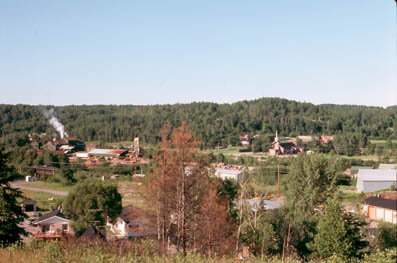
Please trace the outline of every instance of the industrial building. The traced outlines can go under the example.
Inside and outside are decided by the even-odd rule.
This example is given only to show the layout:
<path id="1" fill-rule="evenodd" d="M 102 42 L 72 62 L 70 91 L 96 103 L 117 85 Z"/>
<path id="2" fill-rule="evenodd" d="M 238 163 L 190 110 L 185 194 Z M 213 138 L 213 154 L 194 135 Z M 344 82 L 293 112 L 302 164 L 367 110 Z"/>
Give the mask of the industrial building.
<path id="1" fill-rule="evenodd" d="M 397 170 L 393 169 L 359 169 L 357 176 L 357 192 L 374 192 L 382 190 L 389 189 L 392 185 L 397 186 Z"/>
<path id="2" fill-rule="evenodd" d="M 127 150 L 123 149 L 94 149 L 88 152 L 88 156 L 100 157 L 109 158 L 119 158 L 125 156 L 128 152 Z"/>

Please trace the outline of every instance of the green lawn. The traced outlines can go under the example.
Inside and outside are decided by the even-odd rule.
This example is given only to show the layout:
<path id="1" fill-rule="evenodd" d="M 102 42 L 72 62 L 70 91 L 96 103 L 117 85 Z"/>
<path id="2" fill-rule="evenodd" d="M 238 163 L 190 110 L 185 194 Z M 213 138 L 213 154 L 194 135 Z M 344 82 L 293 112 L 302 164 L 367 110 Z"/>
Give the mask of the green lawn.
<path id="1" fill-rule="evenodd" d="M 38 192 L 27 190 L 21 190 L 23 194 L 26 198 L 29 198 L 37 202 L 37 206 L 39 207 L 41 211 L 48 211 L 60 201 L 64 199 L 64 197 L 51 194 L 50 193 Z M 51 201 L 49 199 L 52 197 L 55 199 Z"/>
<path id="2" fill-rule="evenodd" d="M 385 144 L 386 142 L 386 140 L 370 140 L 371 143 L 376 144 Z M 394 144 L 397 144 L 397 140 L 392 140 L 393 145 Z"/>
<path id="3" fill-rule="evenodd" d="M 225 155 L 231 155 L 240 151 L 238 150 L 245 148 L 242 146 L 230 146 L 226 148 L 220 148 L 218 152 L 218 148 L 207 150 L 202 151 L 205 153 L 211 153 L 216 154 L 221 153 Z"/>

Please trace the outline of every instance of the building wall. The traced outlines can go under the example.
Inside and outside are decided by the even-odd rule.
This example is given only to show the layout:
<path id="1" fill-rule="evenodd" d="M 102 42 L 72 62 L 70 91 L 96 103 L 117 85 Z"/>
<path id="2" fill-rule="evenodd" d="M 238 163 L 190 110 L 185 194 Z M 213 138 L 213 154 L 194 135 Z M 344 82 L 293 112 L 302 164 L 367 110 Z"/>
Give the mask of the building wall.
<path id="1" fill-rule="evenodd" d="M 39 224 L 38 227 L 38 229 L 39 231 L 47 234 L 61 232 L 69 233 L 70 229 L 69 224 L 61 223 L 57 224 L 53 224 L 49 225 L 42 224 L 44 225 Z"/>
<path id="2" fill-rule="evenodd" d="M 363 181 L 362 184 L 362 188 L 360 187 L 359 180 L 357 183 L 357 188 L 358 192 L 375 192 L 380 190 L 389 189 L 392 184 L 397 185 L 397 183 L 392 181 Z"/>
<path id="3" fill-rule="evenodd" d="M 375 207 L 370 205 L 365 205 L 364 204 L 363 209 L 368 217 L 371 219 L 375 220 L 388 222 L 392 223 L 397 224 L 397 211 L 383 208 L 379 207 Z"/>

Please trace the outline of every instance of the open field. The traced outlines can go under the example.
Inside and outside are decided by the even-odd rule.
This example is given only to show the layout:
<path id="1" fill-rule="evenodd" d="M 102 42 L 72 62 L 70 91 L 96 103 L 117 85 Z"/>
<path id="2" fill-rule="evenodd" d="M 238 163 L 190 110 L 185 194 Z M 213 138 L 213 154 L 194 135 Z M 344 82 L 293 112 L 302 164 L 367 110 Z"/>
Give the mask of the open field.
<path id="1" fill-rule="evenodd" d="M 26 196 L 38 202 L 40 207 L 42 207 L 46 209 L 50 209 L 55 202 L 48 201 L 48 198 L 53 197 L 58 200 L 61 195 L 67 195 L 71 190 L 74 186 L 63 186 L 58 183 L 53 183 L 45 182 L 39 181 L 41 182 L 20 183 L 14 186 L 17 187 L 21 187 L 20 189 L 24 194 L 27 193 Z M 122 202 L 123 206 L 131 205 L 133 204 L 139 207 L 143 206 L 143 201 L 142 192 L 143 194 L 142 184 L 136 181 L 127 181 L 115 180 L 114 183 L 118 185 L 118 190 L 123 198 Z M 50 193 L 47 191 L 59 191 L 59 196 L 55 193 Z M 24 189 L 24 187 L 31 188 L 29 189 Z M 42 192 L 39 190 L 46 191 L 48 192 Z M 39 191 L 34 191 L 36 189 Z"/>
<path id="2" fill-rule="evenodd" d="M 371 143 L 376 144 L 385 144 L 386 142 L 386 140 L 370 140 Z M 394 144 L 397 144 L 397 140 L 392 140 L 393 145 Z"/>
<path id="3" fill-rule="evenodd" d="M 21 189 L 21 190 L 26 198 L 29 198 L 37 202 L 37 204 L 38 208 L 42 211 L 47 211 L 51 210 L 51 207 L 56 205 L 59 201 L 63 201 L 64 197 L 43 192 L 39 192 L 26 190 Z M 50 200 L 48 199 L 52 198 L 55 200 Z"/>
<path id="4" fill-rule="evenodd" d="M 211 153 L 216 154 L 221 153 L 225 155 L 233 155 L 235 153 L 239 153 L 239 150 L 245 148 L 242 146 L 230 146 L 226 148 L 215 149 L 205 150 L 201 151 L 204 153 Z"/>
<path id="5" fill-rule="evenodd" d="M 37 182 L 30 182 L 22 185 L 27 186 L 33 188 L 44 189 L 48 189 L 60 191 L 68 192 L 74 187 L 72 186 L 63 186 L 62 184 L 58 183 L 54 183 L 39 181 L 35 181 Z"/>

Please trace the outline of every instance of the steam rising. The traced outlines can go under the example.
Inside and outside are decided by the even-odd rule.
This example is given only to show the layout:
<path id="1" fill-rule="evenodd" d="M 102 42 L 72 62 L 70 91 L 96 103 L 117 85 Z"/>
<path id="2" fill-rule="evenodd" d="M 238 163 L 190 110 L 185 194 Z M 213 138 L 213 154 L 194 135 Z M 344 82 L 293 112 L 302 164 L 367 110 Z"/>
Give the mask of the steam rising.
<path id="1" fill-rule="evenodd" d="M 62 140 L 64 137 L 65 132 L 64 130 L 64 126 L 60 122 L 55 115 L 54 109 L 52 108 L 48 110 L 44 109 L 42 111 L 44 115 L 48 120 L 49 118 L 49 122 L 55 129 L 59 134 Z"/>

